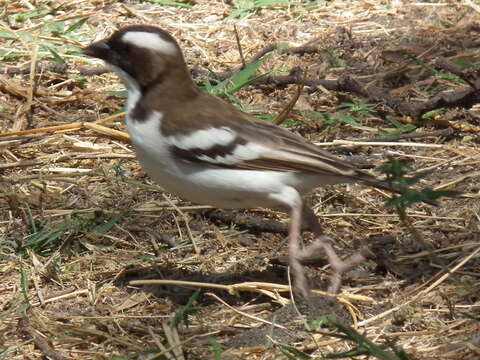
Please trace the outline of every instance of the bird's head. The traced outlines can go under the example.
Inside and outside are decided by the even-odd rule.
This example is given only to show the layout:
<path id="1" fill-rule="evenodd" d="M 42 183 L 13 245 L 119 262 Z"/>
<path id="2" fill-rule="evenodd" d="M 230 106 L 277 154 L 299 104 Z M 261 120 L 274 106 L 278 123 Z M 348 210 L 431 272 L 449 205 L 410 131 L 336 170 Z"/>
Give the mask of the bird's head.
<path id="1" fill-rule="evenodd" d="M 143 93 L 150 88 L 160 83 L 171 73 L 181 73 L 186 71 L 186 65 L 181 50 L 175 39 L 165 31 L 157 27 L 144 25 L 133 25 L 121 29 L 115 32 L 108 38 L 95 42 L 82 50 L 87 55 L 104 60 L 120 77 L 127 87 L 139 89 Z"/>

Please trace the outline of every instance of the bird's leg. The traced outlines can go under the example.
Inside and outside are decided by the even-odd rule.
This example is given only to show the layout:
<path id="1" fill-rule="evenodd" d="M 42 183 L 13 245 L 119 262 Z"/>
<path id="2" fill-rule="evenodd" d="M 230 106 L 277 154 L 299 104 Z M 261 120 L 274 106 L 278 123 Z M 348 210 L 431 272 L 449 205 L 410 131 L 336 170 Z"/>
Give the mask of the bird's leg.
<path id="1" fill-rule="evenodd" d="M 324 234 L 320 225 L 318 219 L 313 210 L 306 206 L 304 206 L 303 213 L 303 219 L 309 227 L 313 233 L 315 238 L 313 243 L 301 250 L 295 252 L 295 260 L 301 264 L 303 259 L 312 258 L 312 254 L 321 252 L 323 250 L 325 253 L 332 270 L 332 274 L 330 278 L 330 283 L 328 288 L 328 292 L 333 293 L 338 293 L 341 283 L 342 274 L 365 260 L 365 256 L 359 252 L 351 256 L 344 260 L 341 260 L 337 255 L 331 244 L 332 239 Z M 292 223 L 293 221 L 293 213 L 292 215 Z"/>
<path id="2" fill-rule="evenodd" d="M 289 241 L 288 245 L 289 257 L 289 264 L 291 272 L 293 276 L 293 285 L 294 293 L 305 300 L 308 298 L 309 290 L 308 282 L 302 265 L 300 260 L 303 256 L 303 251 L 300 247 L 300 242 L 302 218 L 302 206 L 301 202 L 291 207 L 291 220 L 289 228 Z"/>

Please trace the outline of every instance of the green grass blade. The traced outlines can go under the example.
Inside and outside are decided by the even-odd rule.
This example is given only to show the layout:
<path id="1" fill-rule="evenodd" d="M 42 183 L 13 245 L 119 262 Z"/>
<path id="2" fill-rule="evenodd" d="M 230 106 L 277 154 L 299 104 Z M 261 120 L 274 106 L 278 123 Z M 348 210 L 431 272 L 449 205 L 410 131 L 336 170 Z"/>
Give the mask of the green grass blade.
<path id="1" fill-rule="evenodd" d="M 48 51 L 52 54 L 53 58 L 53 62 L 54 61 L 61 64 L 66 64 L 65 60 L 59 55 L 56 51 L 49 47 L 46 47 Z"/>
<path id="2" fill-rule="evenodd" d="M 64 33 L 65 35 L 75 31 L 79 29 L 85 24 L 88 19 L 88 17 L 87 17 L 80 19 L 80 20 L 72 25 L 66 29 Z"/>
<path id="3" fill-rule="evenodd" d="M 244 87 L 256 82 L 259 79 L 267 75 L 269 73 L 262 74 L 254 77 L 255 72 L 257 71 L 266 59 L 268 57 L 263 57 L 250 64 L 246 67 L 240 71 L 231 78 L 223 81 L 216 85 L 211 87 L 209 93 L 213 95 L 219 96 L 223 96 L 230 95 L 234 93 Z"/>
<path id="4" fill-rule="evenodd" d="M 213 338 L 210 338 L 209 341 L 211 345 L 213 354 L 214 356 L 214 360 L 222 360 L 222 350 L 217 340 Z"/>
<path id="5" fill-rule="evenodd" d="M 189 8 L 193 5 L 189 4 L 178 2 L 171 0 L 144 0 L 144 2 L 154 3 L 155 4 L 169 6 L 173 6 L 187 8 Z"/>
<path id="6" fill-rule="evenodd" d="M 201 309 L 192 305 L 196 300 L 200 293 L 200 290 L 196 290 L 187 302 L 187 304 L 177 311 L 175 312 L 174 316 L 170 319 L 169 324 L 170 326 L 175 327 L 179 326 L 183 322 L 188 327 L 188 316 L 196 313 Z"/>
<path id="7" fill-rule="evenodd" d="M 96 226 L 89 232 L 94 234 L 99 235 L 106 233 L 122 220 L 126 215 L 127 214 L 122 213 L 117 215 L 116 215 L 106 222 L 102 224 Z"/>
<path id="8" fill-rule="evenodd" d="M 21 291 L 27 304 L 31 304 L 29 302 L 28 295 L 29 281 L 27 271 L 26 273 L 25 269 L 21 268 L 20 271 Z"/>

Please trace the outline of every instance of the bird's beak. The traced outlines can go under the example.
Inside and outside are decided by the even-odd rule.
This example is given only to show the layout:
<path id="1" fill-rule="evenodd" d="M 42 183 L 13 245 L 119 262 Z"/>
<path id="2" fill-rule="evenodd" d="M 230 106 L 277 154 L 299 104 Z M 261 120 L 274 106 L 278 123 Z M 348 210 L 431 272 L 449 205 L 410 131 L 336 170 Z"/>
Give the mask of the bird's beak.
<path id="1" fill-rule="evenodd" d="M 83 49 L 83 53 L 89 56 L 97 58 L 108 61 L 111 55 L 111 49 L 107 42 L 105 40 L 101 40 L 94 43 L 84 48 Z"/>

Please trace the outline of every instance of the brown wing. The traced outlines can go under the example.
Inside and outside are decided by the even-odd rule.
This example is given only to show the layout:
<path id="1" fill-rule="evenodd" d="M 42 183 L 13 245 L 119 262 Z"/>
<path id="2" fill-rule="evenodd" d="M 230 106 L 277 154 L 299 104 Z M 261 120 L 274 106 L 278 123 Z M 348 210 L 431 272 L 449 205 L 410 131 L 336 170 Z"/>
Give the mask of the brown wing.
<path id="1" fill-rule="evenodd" d="M 214 102 L 208 106 L 202 106 L 198 112 L 188 114 L 195 117 L 195 125 L 185 120 L 185 127 L 177 120 L 175 125 L 177 131 L 188 127 L 188 131 L 184 131 L 181 135 L 173 138 L 170 144 L 172 152 L 178 159 L 192 163 L 202 163 L 217 167 L 232 168 L 250 170 L 264 170 L 302 172 L 323 175 L 344 177 L 370 183 L 377 182 L 374 177 L 358 169 L 354 165 L 335 156 L 310 143 L 303 138 L 277 126 L 256 120 L 218 99 L 210 97 L 205 97 L 204 102 Z M 220 137 L 223 129 L 227 129 L 224 137 Z M 211 145 L 206 146 L 206 140 L 211 140 Z M 211 133 L 211 139 L 207 139 L 209 129 Z M 161 126 L 168 126 L 165 122 Z M 206 138 L 198 135 L 205 135 Z"/>

